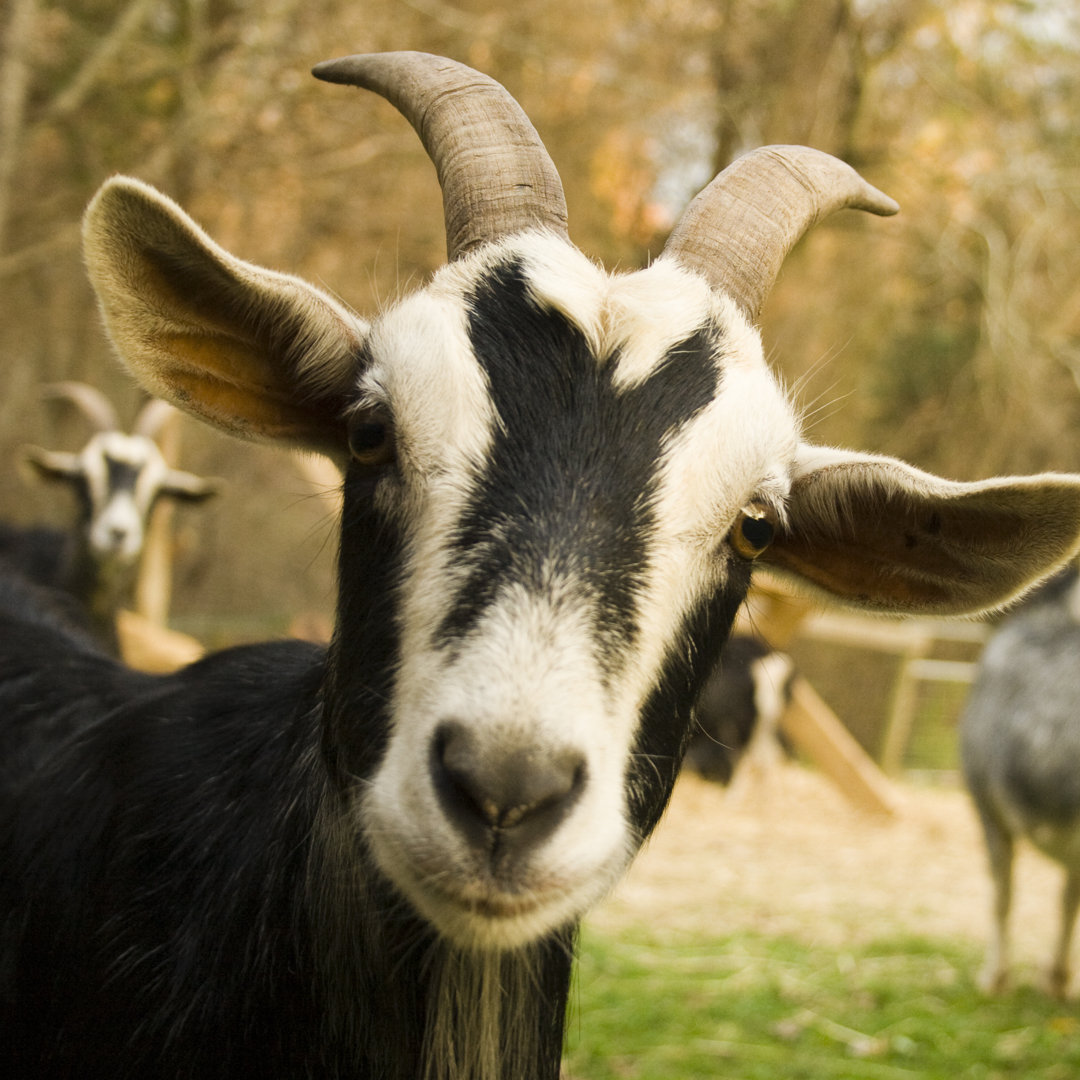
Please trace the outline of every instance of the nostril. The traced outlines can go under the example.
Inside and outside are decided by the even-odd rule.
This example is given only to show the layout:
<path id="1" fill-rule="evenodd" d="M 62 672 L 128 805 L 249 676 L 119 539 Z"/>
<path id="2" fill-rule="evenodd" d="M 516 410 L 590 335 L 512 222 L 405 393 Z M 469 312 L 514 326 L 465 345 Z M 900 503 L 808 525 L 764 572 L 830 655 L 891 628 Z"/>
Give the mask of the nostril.
<path id="1" fill-rule="evenodd" d="M 477 766 L 477 757 L 471 736 L 465 727 L 449 723 L 440 726 L 434 737 L 434 762 L 437 785 L 442 795 L 452 797 L 464 809 L 489 826 L 497 825 L 500 813 L 499 806 L 486 790 Z"/>
<path id="2" fill-rule="evenodd" d="M 483 744 L 467 726 L 454 720 L 441 724 L 433 736 L 431 767 L 436 790 L 449 817 L 475 843 L 489 844 L 494 834 L 525 844 L 538 842 L 555 828 L 571 807 L 585 784 L 586 768 L 582 753 L 566 748 L 549 749 L 518 743 L 496 747 Z"/>

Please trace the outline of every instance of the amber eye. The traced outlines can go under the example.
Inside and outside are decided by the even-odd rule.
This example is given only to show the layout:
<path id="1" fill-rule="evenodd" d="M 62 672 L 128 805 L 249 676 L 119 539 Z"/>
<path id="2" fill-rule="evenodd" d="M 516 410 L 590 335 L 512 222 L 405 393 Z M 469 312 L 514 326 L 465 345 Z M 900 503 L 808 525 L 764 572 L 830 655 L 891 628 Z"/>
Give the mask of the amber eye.
<path id="1" fill-rule="evenodd" d="M 777 515 L 773 508 L 763 503 L 755 502 L 744 508 L 738 516 L 729 536 L 731 545 L 740 556 L 749 560 L 757 558 L 770 546 L 775 536 L 777 525 Z"/>
<path id="2" fill-rule="evenodd" d="M 354 461 L 363 466 L 376 467 L 390 464 L 395 458 L 395 444 L 393 424 L 389 414 L 386 409 L 377 406 L 359 410 L 352 418 L 349 424 L 348 435 L 349 448 Z"/>

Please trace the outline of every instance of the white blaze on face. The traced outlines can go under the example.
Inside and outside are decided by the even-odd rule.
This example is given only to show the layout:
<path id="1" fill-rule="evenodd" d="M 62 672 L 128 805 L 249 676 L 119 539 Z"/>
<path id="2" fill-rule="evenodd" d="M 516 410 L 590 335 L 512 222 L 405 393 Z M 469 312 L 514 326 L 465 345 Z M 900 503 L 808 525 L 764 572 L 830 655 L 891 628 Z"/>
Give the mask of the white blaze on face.
<path id="1" fill-rule="evenodd" d="M 469 317 L 462 302 L 483 260 L 467 258 L 441 272 L 431 289 L 402 303 L 372 329 L 372 365 L 363 378 L 362 392 L 390 406 L 398 433 L 401 481 L 380 489 L 377 499 L 403 526 L 407 555 L 400 596 L 400 653 L 388 750 L 362 796 L 363 826 L 382 869 L 439 930 L 465 946 L 513 948 L 579 915 L 614 884 L 641 840 L 627 814 L 626 778 L 644 703 L 655 690 L 665 664 L 689 647 L 680 636 L 689 614 L 725 585 L 729 554 L 723 540 L 740 510 L 756 498 L 782 509 L 798 434 L 792 411 L 764 364 L 758 338 L 727 300 L 714 297 L 703 281 L 663 261 L 635 274 L 611 278 L 557 239 L 531 236 L 503 249 L 523 254 L 532 300 L 580 330 L 618 398 L 644 388 L 674 347 L 706 326 L 717 326 L 717 392 L 663 438 L 643 499 L 649 502 L 647 534 L 639 537 L 642 560 L 633 575 L 635 632 L 621 644 L 618 664 L 606 663 L 594 592 L 565 560 L 531 568 L 526 582 L 505 578 L 469 629 L 450 642 L 439 632 L 471 567 L 453 539 L 501 429 L 483 371 L 469 340 Z M 468 727 L 478 755 L 522 746 L 541 755 L 574 750 L 585 763 L 583 788 L 551 834 L 498 870 L 487 851 L 469 843 L 444 811 L 429 768 L 436 731 L 448 720 Z M 494 526 L 483 543 L 495 548 L 505 539 Z"/>

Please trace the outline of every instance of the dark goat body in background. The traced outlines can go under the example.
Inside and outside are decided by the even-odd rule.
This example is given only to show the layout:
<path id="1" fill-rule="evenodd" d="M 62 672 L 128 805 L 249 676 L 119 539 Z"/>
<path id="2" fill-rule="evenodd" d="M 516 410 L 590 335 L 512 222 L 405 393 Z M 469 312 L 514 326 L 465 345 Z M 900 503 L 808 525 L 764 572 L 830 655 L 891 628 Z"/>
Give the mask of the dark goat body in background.
<path id="1" fill-rule="evenodd" d="M 993 912 L 990 942 L 978 983 L 987 992 L 999 991 L 1006 985 L 1009 965 L 1008 924 L 1013 889 L 1012 870 L 1016 843 L 1025 838 L 1063 866 L 1064 876 L 1058 933 L 1047 977 L 1050 991 L 1063 996 L 1068 990 L 1071 969 L 1069 953 L 1080 900 L 1080 576 L 1074 566 L 1043 585 L 1000 623 L 983 652 L 976 678 L 961 719 L 961 754 L 964 775 L 983 829 L 993 890 Z"/>
<path id="2" fill-rule="evenodd" d="M 116 619 L 120 607 L 132 608 L 139 567 L 144 552 L 152 512 L 163 497 L 196 504 L 217 493 L 218 483 L 168 466 L 155 440 L 173 410 L 165 401 L 151 400 L 139 411 L 130 434 L 122 431 L 114 407 L 100 391 L 83 383 L 67 382 L 46 386 L 45 396 L 72 404 L 95 431 L 78 454 L 26 447 L 25 460 L 44 479 L 63 484 L 74 494 L 78 509 L 73 525 L 67 530 L 0 522 L 0 558 L 10 569 L 24 574 L 32 581 L 67 591 L 79 603 L 88 625 L 112 653 L 119 653 Z"/>
<path id="3" fill-rule="evenodd" d="M 755 560 L 864 610 L 958 614 L 1002 604 L 1074 553 L 1080 536 L 1080 477 L 1052 475 L 957 485 L 888 459 L 805 444 L 793 408 L 766 366 L 754 322 L 785 254 L 812 223 L 847 206 L 888 215 L 896 206 L 835 158 L 801 147 L 766 148 L 742 158 L 696 198 L 649 269 L 610 276 L 569 244 L 560 181 L 535 132 L 503 87 L 449 60 L 411 53 L 346 58 L 317 68 L 317 75 L 387 96 L 418 128 L 443 185 L 450 262 L 427 285 L 367 323 L 313 285 L 245 263 L 221 249 L 170 200 L 141 182 L 117 177 L 100 190 L 83 223 L 87 264 L 116 348 L 147 389 L 230 433 L 325 452 L 345 471 L 336 626 L 328 651 L 297 642 L 235 648 L 147 682 L 30 613 L 23 621 L 40 663 L 9 679 L 0 637 L 0 716 L 34 702 L 58 663 L 87 663 L 43 710 L 82 710 L 83 721 L 45 753 L 0 809 L 0 1070 L 21 1078 L 351 1077 L 366 1080 L 557 1080 L 577 923 L 614 884 L 663 812 L 692 729 L 692 710 L 746 594 Z"/>
<path id="4" fill-rule="evenodd" d="M 89 611 L 70 587 L 71 577 L 68 570 L 72 559 L 71 547 L 73 542 L 70 532 L 47 526 L 19 526 L 0 519 L 0 568 L 7 577 L 23 577 L 26 581 L 59 591 L 68 598 L 68 607 L 71 618 L 89 628 Z"/>
<path id="5" fill-rule="evenodd" d="M 153 684 L 153 678 L 127 669 L 105 656 L 80 604 L 68 591 L 34 581 L 0 559 L 0 636 L 4 668 L 0 683 L 0 798 L 8 808 L 14 792 L 32 779 L 35 770 L 57 746 L 75 733 Z"/>

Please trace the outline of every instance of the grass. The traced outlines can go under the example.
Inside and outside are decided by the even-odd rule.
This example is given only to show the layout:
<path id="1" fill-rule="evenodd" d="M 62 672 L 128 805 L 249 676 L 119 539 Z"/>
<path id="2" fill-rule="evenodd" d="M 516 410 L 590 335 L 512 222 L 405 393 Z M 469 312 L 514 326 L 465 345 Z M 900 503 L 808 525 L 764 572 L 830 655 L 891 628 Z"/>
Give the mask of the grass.
<path id="1" fill-rule="evenodd" d="M 979 995 L 971 980 L 980 958 L 973 947 L 919 939 L 890 940 L 843 952 L 784 939 L 742 934 L 708 941 L 663 940 L 644 931 L 611 939 L 586 930 L 582 943 L 564 1074 L 568 1080 L 925 1080 L 1071 1080 L 1080 1077 L 1080 1013 L 1075 1005 L 1057 1002 L 1027 986 L 992 1000 Z"/>

